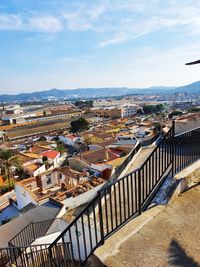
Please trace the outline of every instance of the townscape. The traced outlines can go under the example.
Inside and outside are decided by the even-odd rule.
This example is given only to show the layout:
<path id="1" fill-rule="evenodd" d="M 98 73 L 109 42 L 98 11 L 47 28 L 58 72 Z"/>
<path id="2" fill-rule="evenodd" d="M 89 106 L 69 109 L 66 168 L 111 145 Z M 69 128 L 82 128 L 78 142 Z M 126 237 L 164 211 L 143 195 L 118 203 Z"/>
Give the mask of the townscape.
<path id="1" fill-rule="evenodd" d="M 1 112 L 1 177 L 0 181 L 1 203 L 0 223 L 4 224 L 20 215 L 26 207 L 38 206 L 51 200 L 65 207 L 65 216 L 70 221 L 73 217 L 67 216 L 68 212 L 71 215 L 83 206 L 105 183 L 111 179 L 134 148 L 139 144 L 143 147 L 150 147 L 163 134 L 167 132 L 174 118 L 177 122 L 176 132 L 181 132 L 183 128 L 197 125 L 200 118 L 198 100 L 189 105 L 191 97 L 183 93 L 177 94 L 170 96 L 171 100 L 167 102 L 159 101 L 160 96 L 122 97 L 118 100 L 114 99 L 82 100 L 76 101 L 60 102 L 56 99 L 41 103 L 36 101 L 32 103 L 6 104 L 2 103 Z"/>
<path id="2" fill-rule="evenodd" d="M 199 229 L 200 213 L 200 88 L 199 69 L 200 1 L 122 0 L 58 0 L 0 0 L 0 192 L 0 267 L 200 267 Z"/>

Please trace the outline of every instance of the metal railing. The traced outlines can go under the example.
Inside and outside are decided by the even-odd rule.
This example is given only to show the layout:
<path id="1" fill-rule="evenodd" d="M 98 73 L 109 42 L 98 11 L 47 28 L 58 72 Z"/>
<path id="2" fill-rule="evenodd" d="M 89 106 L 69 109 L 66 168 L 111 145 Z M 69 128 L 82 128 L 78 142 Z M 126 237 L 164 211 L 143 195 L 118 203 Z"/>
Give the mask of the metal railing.
<path id="1" fill-rule="evenodd" d="M 200 142 L 200 128 L 196 128 L 191 131 L 189 131 L 176 135 L 174 139 L 172 140 L 174 147 L 174 171 L 173 169 L 174 174 L 178 173 L 179 172 L 200 158 L 200 146 L 199 148 Z"/>
<path id="2" fill-rule="evenodd" d="M 118 166 L 113 174 L 110 178 L 109 180 L 111 180 L 111 181 L 117 178 L 121 175 L 122 172 L 127 166 L 131 161 L 136 154 L 137 154 L 141 147 L 141 143 L 139 141 L 134 148 L 128 155 L 125 160 L 124 160 L 120 166 Z"/>
<path id="3" fill-rule="evenodd" d="M 26 246 L 15 247 L 5 248 L 0 248 L 0 266 L 3 267 L 11 267 L 15 266 L 24 267 L 31 267 L 29 266 L 40 267 L 61 266 L 72 267 L 74 263 L 72 262 L 74 262 L 70 253 L 70 244 L 68 243 L 58 243 L 53 249 L 52 251 L 53 259 L 50 259 L 48 249 L 50 244 L 46 244 Z"/>
<path id="4" fill-rule="evenodd" d="M 30 223 L 24 228 L 15 236 L 8 242 L 8 245 L 11 247 L 18 247 L 22 246 L 24 247 L 28 246 L 38 238 L 43 236 L 48 230 L 51 225 L 54 221 L 56 219 L 51 219 L 49 220 L 41 221 L 33 223 L 33 222 Z"/>
<path id="5" fill-rule="evenodd" d="M 200 128 L 192 130 L 182 134 L 175 136 L 174 131 L 175 127 L 174 122 L 168 133 L 160 138 L 155 148 L 142 165 L 141 167 L 123 177 L 114 180 L 99 190 L 97 195 L 93 198 L 81 212 L 50 245 L 40 245 L 43 247 L 32 249 L 30 256 L 31 258 L 38 257 L 42 259 L 37 261 L 40 263 L 33 266 L 46 266 L 57 267 L 67 266 L 71 267 L 76 266 L 81 266 L 90 256 L 98 246 L 102 245 L 107 238 L 119 229 L 131 219 L 141 214 L 150 204 L 153 198 L 168 175 L 172 172 L 172 176 L 200 158 Z M 4 255 L 10 255 L 10 260 L 15 262 L 23 257 L 27 257 L 27 249 L 12 247 L 13 248 L 0 249 L 0 260 L 5 259 Z M 32 266 L 22 259 L 22 265 L 16 264 L 16 266 Z M 48 255 L 48 259 L 44 264 L 41 260 Z M 40 257 L 40 249 L 43 251 Z"/>
<path id="6" fill-rule="evenodd" d="M 140 168 L 121 178 L 113 181 L 99 191 L 97 195 L 75 219 L 56 239 L 50 246 L 49 249 L 50 257 L 52 257 L 52 250 L 58 242 L 69 242 L 71 245 L 71 250 L 72 258 L 81 265 L 84 261 L 85 263 L 89 257 L 99 245 L 103 244 L 106 239 L 126 223 L 132 218 L 140 214 L 146 208 L 164 180 L 165 176 L 171 171 L 173 160 L 172 152 L 173 150 L 172 144 L 170 141 L 174 135 L 174 124 L 169 131 L 160 141 L 153 151 Z"/>

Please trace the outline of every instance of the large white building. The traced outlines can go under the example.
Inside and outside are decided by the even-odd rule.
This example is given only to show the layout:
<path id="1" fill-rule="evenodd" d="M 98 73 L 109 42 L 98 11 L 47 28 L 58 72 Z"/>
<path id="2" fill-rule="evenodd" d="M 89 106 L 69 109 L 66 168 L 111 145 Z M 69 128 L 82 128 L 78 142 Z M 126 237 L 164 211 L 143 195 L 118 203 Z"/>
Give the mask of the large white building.
<path id="1" fill-rule="evenodd" d="M 125 104 L 121 106 L 121 116 L 122 118 L 127 117 L 129 117 L 135 115 L 139 107 L 138 105 L 134 104 Z"/>

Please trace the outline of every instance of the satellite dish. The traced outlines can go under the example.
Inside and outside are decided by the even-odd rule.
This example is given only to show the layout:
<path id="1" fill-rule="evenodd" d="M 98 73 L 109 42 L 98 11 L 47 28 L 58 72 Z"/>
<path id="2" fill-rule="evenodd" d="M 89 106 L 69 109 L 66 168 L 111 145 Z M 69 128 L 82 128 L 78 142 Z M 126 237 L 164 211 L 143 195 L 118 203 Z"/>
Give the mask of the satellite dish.
<path id="1" fill-rule="evenodd" d="M 200 64 L 200 60 L 198 60 L 196 61 L 190 62 L 185 64 L 185 65 L 189 65 Z"/>

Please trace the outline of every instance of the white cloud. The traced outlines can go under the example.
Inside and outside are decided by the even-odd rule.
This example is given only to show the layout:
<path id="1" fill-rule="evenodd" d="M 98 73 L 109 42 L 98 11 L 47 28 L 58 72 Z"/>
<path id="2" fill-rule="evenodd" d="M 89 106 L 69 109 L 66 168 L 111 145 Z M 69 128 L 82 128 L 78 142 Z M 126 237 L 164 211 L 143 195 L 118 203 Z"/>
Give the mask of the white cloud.
<path id="1" fill-rule="evenodd" d="M 16 15 L 4 14 L 0 14 L 0 29 L 3 30 L 15 30 L 21 28 L 22 24 L 22 22 L 20 16 Z"/>
<path id="2" fill-rule="evenodd" d="M 37 16 L 39 17 L 32 17 L 28 19 L 28 21 L 27 26 L 29 30 L 37 31 L 42 32 L 57 32 L 62 30 L 63 26 L 61 21 L 57 18 L 53 16 L 45 16 L 41 17 Z"/>
<path id="3" fill-rule="evenodd" d="M 118 44 L 122 43 L 127 40 L 127 37 L 122 35 L 121 36 L 117 36 L 117 37 L 106 40 L 99 43 L 100 48 L 101 47 L 103 47 L 113 44 Z"/>
<path id="4" fill-rule="evenodd" d="M 30 31 L 34 31 L 46 33 L 51 33 L 61 31 L 63 27 L 62 22 L 62 21 L 54 16 L 50 15 L 46 16 L 27 16 L 23 16 L 19 14 L 16 15 L 12 14 L 0 14 L 0 30 L 15 30 Z"/>

